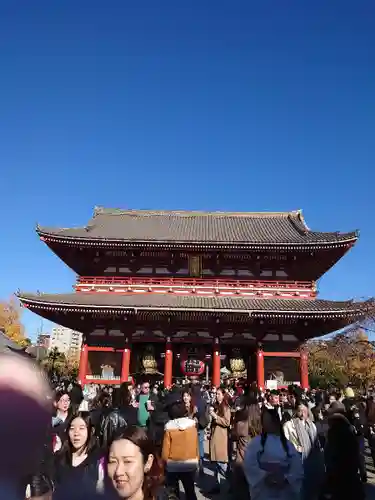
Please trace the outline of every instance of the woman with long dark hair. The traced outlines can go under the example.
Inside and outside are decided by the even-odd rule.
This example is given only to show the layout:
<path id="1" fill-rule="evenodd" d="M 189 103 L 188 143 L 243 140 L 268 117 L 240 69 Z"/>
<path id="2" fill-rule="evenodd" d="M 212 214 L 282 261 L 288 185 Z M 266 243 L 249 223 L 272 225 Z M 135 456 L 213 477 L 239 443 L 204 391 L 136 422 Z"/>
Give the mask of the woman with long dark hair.
<path id="1" fill-rule="evenodd" d="M 249 490 L 243 469 L 243 465 L 246 449 L 252 438 L 261 434 L 261 413 L 258 402 L 256 393 L 247 391 L 242 399 L 243 403 L 241 407 L 238 407 L 234 416 L 233 435 L 236 445 L 236 457 L 233 464 L 232 475 L 232 492 L 235 498 L 239 500 L 247 500 L 249 497 Z"/>
<path id="2" fill-rule="evenodd" d="M 280 500 L 295 500 L 299 499 L 302 485 L 303 475 L 302 459 L 292 444 L 285 437 L 280 419 L 277 410 L 265 408 L 262 413 L 262 434 L 253 438 L 250 442 L 245 453 L 244 470 L 249 486 L 250 496 L 252 500 L 268 500 L 276 497 Z"/>
<path id="3" fill-rule="evenodd" d="M 230 427 L 231 417 L 231 413 L 229 405 L 229 398 L 224 389 L 220 388 L 216 392 L 216 401 L 214 405 L 210 410 L 210 415 L 212 419 L 211 426 L 210 451 L 210 460 L 215 464 L 215 485 L 210 493 L 218 493 L 222 488 L 221 484 L 226 481 L 227 468 L 228 464 L 228 432 Z"/>
<path id="4" fill-rule="evenodd" d="M 95 427 L 95 433 L 100 440 L 101 432 L 101 427 L 102 423 L 111 411 L 112 400 L 111 395 L 107 390 L 100 390 L 91 403 L 90 414 L 91 419 L 94 427 Z"/>
<path id="5" fill-rule="evenodd" d="M 341 414 L 332 414 L 328 420 L 329 427 L 325 451 L 325 455 L 327 487 L 327 492 L 333 500 L 339 500 L 343 499 L 352 500 L 361 500 L 365 498 L 363 486 L 360 475 L 360 452 L 354 431 L 347 418 Z"/>
<path id="6" fill-rule="evenodd" d="M 196 416 L 198 410 L 194 403 L 190 390 L 186 389 L 182 391 L 182 399 L 185 405 L 188 417 L 192 419 L 194 419 Z"/>
<path id="7" fill-rule="evenodd" d="M 89 412 L 82 412 L 72 416 L 67 425 L 66 438 L 61 449 L 56 455 L 56 468 L 55 473 L 56 489 L 62 488 L 68 492 L 71 487 L 79 484 L 89 492 L 97 491 L 103 487 L 104 475 L 104 464 L 103 455 L 98 447 L 93 425 L 90 416 Z"/>
<path id="8" fill-rule="evenodd" d="M 107 487 L 109 491 L 115 494 L 117 498 L 137 500 L 155 500 L 158 494 L 159 490 L 164 478 L 163 469 L 161 461 L 157 458 L 154 444 L 149 438 L 146 431 L 141 427 L 131 426 L 116 435 L 110 447 L 107 462 Z"/>

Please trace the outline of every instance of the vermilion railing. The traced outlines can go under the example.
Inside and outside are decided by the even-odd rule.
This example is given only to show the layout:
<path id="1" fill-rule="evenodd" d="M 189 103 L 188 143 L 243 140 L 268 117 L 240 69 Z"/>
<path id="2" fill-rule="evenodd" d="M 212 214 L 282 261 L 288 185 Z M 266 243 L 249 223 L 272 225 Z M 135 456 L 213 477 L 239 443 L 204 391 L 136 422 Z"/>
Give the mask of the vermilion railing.
<path id="1" fill-rule="evenodd" d="M 169 278 L 118 277 L 77 276 L 77 285 L 97 285 L 120 286 L 135 286 L 139 285 L 146 286 L 177 287 L 196 287 L 219 288 L 237 288 L 257 289 L 261 288 L 276 289 L 292 289 L 307 290 L 311 291 L 316 289 L 315 282 L 311 281 L 286 281 L 242 280 L 215 279 L 193 278 Z"/>

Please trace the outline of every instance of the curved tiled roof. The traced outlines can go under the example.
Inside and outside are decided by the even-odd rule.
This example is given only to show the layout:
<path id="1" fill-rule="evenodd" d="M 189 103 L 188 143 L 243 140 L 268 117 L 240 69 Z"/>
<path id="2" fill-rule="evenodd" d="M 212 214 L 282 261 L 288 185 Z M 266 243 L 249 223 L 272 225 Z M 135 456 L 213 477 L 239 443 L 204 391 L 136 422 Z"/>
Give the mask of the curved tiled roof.
<path id="1" fill-rule="evenodd" d="M 38 233 L 48 239 L 70 242 L 75 241 L 88 242 L 88 241 L 156 244 L 203 244 L 257 246 L 288 245 L 299 246 L 348 244 L 355 241 L 358 236 L 357 232 L 342 233 L 336 232 L 322 232 L 312 231 L 306 226 L 301 211 L 268 213 L 259 213 L 172 211 L 134 210 L 124 210 L 97 208 L 93 217 L 85 227 L 77 228 L 59 228 L 37 227 Z"/>
<path id="2" fill-rule="evenodd" d="M 41 309 L 48 308 L 60 310 L 88 311 L 87 312 L 100 310 L 109 312 L 119 308 L 125 313 L 129 311 L 147 311 L 174 310 L 227 313 L 225 312 L 263 316 L 263 314 L 308 316 L 315 317 L 330 317 L 361 316 L 369 306 L 370 302 L 336 301 L 305 299 L 260 298 L 260 299 L 233 297 L 201 296 L 189 295 L 181 296 L 173 294 L 154 294 L 150 293 L 136 294 L 88 293 L 82 292 L 78 293 L 58 294 L 28 294 L 20 293 L 19 297 L 22 303 L 32 309 Z"/>
<path id="3" fill-rule="evenodd" d="M 25 356 L 28 356 L 28 353 L 27 353 L 25 348 L 20 346 L 6 336 L 4 332 L 0 329 L 0 353 L 17 354 Z"/>

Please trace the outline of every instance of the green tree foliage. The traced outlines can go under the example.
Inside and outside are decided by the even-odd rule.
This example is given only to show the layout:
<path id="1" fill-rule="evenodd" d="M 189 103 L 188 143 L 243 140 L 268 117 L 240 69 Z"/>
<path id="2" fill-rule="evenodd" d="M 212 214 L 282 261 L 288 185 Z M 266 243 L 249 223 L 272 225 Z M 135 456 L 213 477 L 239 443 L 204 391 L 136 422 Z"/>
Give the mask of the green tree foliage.
<path id="1" fill-rule="evenodd" d="M 77 358 L 74 356 L 66 355 L 59 352 L 57 348 L 53 348 L 48 354 L 41 362 L 41 364 L 44 368 L 50 375 L 54 374 L 58 376 L 64 376 L 74 378 L 76 378 L 78 374 L 78 367 L 79 363 Z"/>

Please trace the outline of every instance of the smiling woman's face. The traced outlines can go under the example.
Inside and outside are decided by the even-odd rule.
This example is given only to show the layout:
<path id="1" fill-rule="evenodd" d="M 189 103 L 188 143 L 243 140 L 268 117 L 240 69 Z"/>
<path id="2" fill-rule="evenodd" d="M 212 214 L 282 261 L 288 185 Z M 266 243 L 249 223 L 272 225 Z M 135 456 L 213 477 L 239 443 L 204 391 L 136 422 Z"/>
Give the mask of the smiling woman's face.
<path id="1" fill-rule="evenodd" d="M 115 490 L 120 498 L 138 497 L 138 495 L 141 491 L 143 486 L 145 472 L 151 468 L 154 456 L 150 455 L 145 465 L 144 460 L 140 448 L 130 441 L 126 439 L 120 439 L 111 444 L 107 468 L 108 476 Z"/>
<path id="2" fill-rule="evenodd" d="M 185 392 L 183 395 L 183 402 L 187 405 L 189 405 L 191 402 L 191 397 L 189 393 Z"/>

